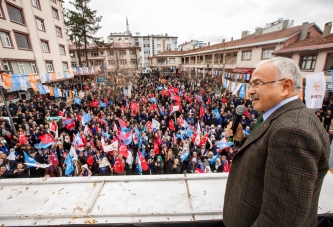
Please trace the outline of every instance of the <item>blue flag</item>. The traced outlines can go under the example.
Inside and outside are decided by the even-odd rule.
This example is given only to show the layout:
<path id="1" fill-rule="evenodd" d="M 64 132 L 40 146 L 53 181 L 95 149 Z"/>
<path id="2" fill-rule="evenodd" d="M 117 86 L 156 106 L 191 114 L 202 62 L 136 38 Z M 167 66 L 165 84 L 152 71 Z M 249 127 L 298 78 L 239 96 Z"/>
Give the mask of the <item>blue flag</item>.
<path id="1" fill-rule="evenodd" d="M 99 102 L 99 106 L 102 108 L 106 108 L 106 103 L 102 102 Z"/>
<path id="2" fill-rule="evenodd" d="M 74 169 L 74 164 L 72 158 L 73 157 L 69 154 L 67 154 L 67 156 L 64 162 L 65 166 L 66 164 L 65 175 L 68 176 Z"/>
<path id="3" fill-rule="evenodd" d="M 41 148 L 39 149 L 44 149 L 49 147 L 55 143 L 56 142 L 50 142 L 52 143 L 43 144 L 42 142 L 38 143 L 40 144 L 33 146 L 38 149 Z"/>
<path id="4" fill-rule="evenodd" d="M 84 114 L 82 118 L 82 124 L 84 125 L 92 119 L 92 118 L 89 114 L 88 115 L 85 111 Z"/>
<path id="5" fill-rule="evenodd" d="M 216 118 L 216 119 L 220 119 L 220 114 L 217 108 L 214 110 L 214 114 Z"/>
<path id="6" fill-rule="evenodd" d="M 159 111 L 162 116 L 164 116 L 164 113 L 161 107 L 159 105 L 158 107 Z"/>
<path id="7" fill-rule="evenodd" d="M 215 143 L 218 148 L 223 149 L 224 149 L 233 145 L 233 142 L 226 142 L 218 141 Z"/>
<path id="8" fill-rule="evenodd" d="M 81 105 L 81 99 L 77 98 L 74 98 L 75 105 L 76 104 Z"/>
<path id="9" fill-rule="evenodd" d="M 157 103 L 157 99 L 154 97 L 152 98 L 148 98 L 148 101 L 151 102 L 155 103 L 156 104 Z"/>
<path id="10" fill-rule="evenodd" d="M 158 91 L 163 90 L 163 86 L 159 86 L 157 87 Z"/>
<path id="11" fill-rule="evenodd" d="M 77 146 L 79 146 L 83 144 L 82 138 L 79 132 L 78 132 L 75 137 L 72 143 L 76 145 Z"/>
<path id="12" fill-rule="evenodd" d="M 246 97 L 246 85 L 247 84 L 243 83 L 240 89 L 239 93 L 239 97 L 244 98 Z"/>
<path id="13" fill-rule="evenodd" d="M 131 132 L 130 135 L 122 142 L 126 145 L 129 145 L 132 141 L 133 134 Z"/>
<path id="14" fill-rule="evenodd" d="M 138 153 L 137 154 L 136 158 L 137 160 L 137 165 L 138 171 L 141 175 L 142 173 L 142 171 L 141 162 L 139 158 Z"/>
<path id="15" fill-rule="evenodd" d="M 110 138 L 110 134 L 102 132 L 102 133 L 106 139 Z"/>
<path id="16" fill-rule="evenodd" d="M 213 165 L 218 157 L 218 154 L 216 154 L 210 161 L 210 165 Z"/>
<path id="17" fill-rule="evenodd" d="M 182 162 L 189 156 L 189 152 L 184 153 L 186 154 L 181 155 L 180 160 L 181 158 L 181 162 Z"/>
<path id="18" fill-rule="evenodd" d="M 24 154 L 24 160 L 28 167 L 35 167 L 33 166 L 28 165 L 31 164 L 36 164 L 37 163 L 36 160 L 35 160 L 32 158 L 27 154 L 26 153 L 25 151 Z"/>

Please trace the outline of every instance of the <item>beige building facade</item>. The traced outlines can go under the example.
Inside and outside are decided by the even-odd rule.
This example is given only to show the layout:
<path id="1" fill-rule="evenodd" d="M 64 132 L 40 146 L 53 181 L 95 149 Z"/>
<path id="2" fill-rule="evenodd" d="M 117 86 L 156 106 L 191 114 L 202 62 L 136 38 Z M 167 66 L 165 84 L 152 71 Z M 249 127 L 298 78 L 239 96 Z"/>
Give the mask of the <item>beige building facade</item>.
<path id="1" fill-rule="evenodd" d="M 201 74 L 210 75 L 220 75 L 225 72 L 236 73 L 252 73 L 258 63 L 262 61 L 273 57 L 282 50 L 295 43 L 300 42 L 306 42 L 313 37 L 318 37 L 322 36 L 322 30 L 314 23 L 306 23 L 299 26 L 286 26 L 279 30 L 271 32 L 263 33 L 263 31 L 244 36 L 240 39 L 236 40 L 231 39 L 227 42 L 223 40 L 221 43 L 192 50 L 164 52 L 153 57 L 151 67 L 159 67 L 164 66 L 168 68 L 175 67 L 183 71 L 195 73 L 195 75 Z M 324 70 L 323 66 L 327 60 L 327 54 L 318 54 L 316 61 L 315 68 L 310 70 L 306 69 L 302 69 L 301 64 L 302 64 L 299 56 L 289 54 L 287 56 L 292 58 L 300 65 L 303 78 L 310 73 Z"/>
<path id="2" fill-rule="evenodd" d="M 63 14 L 63 10 L 61 1 L 57 0 L 0 0 L 0 69 L 7 70 L 12 74 L 35 74 L 37 81 L 46 82 L 46 74 L 56 74 L 56 79 L 61 80 L 66 79 L 63 77 L 71 77 L 74 75 L 69 71 L 70 57 L 66 41 L 66 37 Z"/>

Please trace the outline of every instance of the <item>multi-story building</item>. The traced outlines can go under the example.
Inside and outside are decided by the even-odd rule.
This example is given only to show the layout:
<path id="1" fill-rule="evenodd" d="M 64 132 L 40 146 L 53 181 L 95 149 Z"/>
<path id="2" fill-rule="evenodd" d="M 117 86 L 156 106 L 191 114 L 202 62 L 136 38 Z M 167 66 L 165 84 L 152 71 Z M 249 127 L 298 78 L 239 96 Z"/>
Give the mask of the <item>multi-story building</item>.
<path id="1" fill-rule="evenodd" d="M 303 77 L 303 84 L 305 84 L 305 77 L 310 74 L 318 72 L 324 72 L 326 76 L 326 97 L 332 97 L 332 92 L 331 75 L 333 68 L 333 35 L 331 32 L 332 22 L 330 22 L 325 24 L 324 30 L 322 35 L 312 36 L 302 40 L 297 41 L 284 48 L 281 49 L 274 52 L 275 56 L 281 56 L 291 58 L 299 64 Z"/>
<path id="2" fill-rule="evenodd" d="M 197 49 L 195 48 L 200 48 L 208 45 L 202 41 L 194 40 L 192 40 L 188 42 L 184 42 L 183 44 L 178 45 L 178 50 L 183 51 Z"/>
<path id="3" fill-rule="evenodd" d="M 242 72 L 251 74 L 255 67 L 260 61 L 274 57 L 275 53 L 279 53 L 279 51 L 289 46 L 298 41 L 304 41 L 305 42 L 312 37 L 322 35 L 321 29 L 314 23 L 304 23 L 300 26 L 293 26 L 288 29 L 288 23 L 285 22 L 281 30 L 265 33 L 261 32 L 264 30 L 257 30 L 254 34 L 244 36 L 244 32 L 242 32 L 243 38 L 235 40 L 232 38 L 228 43 L 224 40 L 220 43 L 192 50 L 163 52 L 153 57 L 150 67 L 158 67 L 163 66 L 192 71 L 197 74 L 200 73 L 205 73 L 205 75 L 217 75 L 223 72 L 242 73 Z M 308 73 L 308 69 L 302 69 L 301 64 L 302 74 L 303 78 Z M 294 59 L 298 62 L 300 58 Z M 323 57 L 320 61 L 325 61 Z"/>
<path id="4" fill-rule="evenodd" d="M 136 35 L 132 36 L 135 44 L 136 45 L 140 46 L 141 50 L 140 56 L 141 60 L 142 58 L 141 65 L 142 68 L 147 67 L 150 63 L 152 55 L 153 56 L 162 52 L 167 51 L 173 51 L 178 49 L 177 46 L 177 41 L 178 37 L 174 36 L 169 36 L 168 34 L 154 35 L 155 34 L 145 36 L 141 36 L 140 33 L 136 33 Z"/>
<path id="5" fill-rule="evenodd" d="M 66 36 L 61 1 L 57 0 L 27 0 L 21 1 L 9 0 L 7 1 L 0 1 L 0 36 L 1 40 L 0 51 L 0 69 L 9 71 L 9 73 L 23 75 L 33 74 L 39 82 L 46 82 L 46 74 L 52 74 L 56 76 L 56 81 L 73 76 L 68 74 L 68 70 L 70 59 L 65 37 Z M 29 92 L 16 92 L 11 97 L 19 98 L 22 96 L 29 96 Z M 10 90 L 6 92 L 9 96 Z"/>
<path id="6" fill-rule="evenodd" d="M 81 62 L 80 67 L 97 67 L 95 66 L 101 67 L 105 69 L 107 73 L 115 75 L 115 74 L 122 73 L 124 74 L 129 73 L 131 74 L 135 72 L 141 67 L 140 62 L 140 47 L 135 45 L 134 45 L 132 37 L 130 32 L 127 17 L 126 19 L 126 25 L 127 29 L 124 33 L 118 32 L 112 33 L 107 37 L 108 43 L 105 47 L 98 47 L 94 44 L 89 44 L 87 53 L 88 63 L 86 60 L 86 56 L 82 48 L 78 51 L 75 45 L 72 45 L 69 47 L 71 59 L 71 63 L 72 67 L 79 66 L 79 61 L 78 54 L 80 54 Z"/>

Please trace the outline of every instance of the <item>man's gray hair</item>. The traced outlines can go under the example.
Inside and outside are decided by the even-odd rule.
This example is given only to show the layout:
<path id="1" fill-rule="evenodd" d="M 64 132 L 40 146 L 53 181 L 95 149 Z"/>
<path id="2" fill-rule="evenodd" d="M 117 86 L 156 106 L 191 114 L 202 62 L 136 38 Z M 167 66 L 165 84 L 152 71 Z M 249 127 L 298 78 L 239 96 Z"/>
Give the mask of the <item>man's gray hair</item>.
<path id="1" fill-rule="evenodd" d="M 256 65 L 256 69 L 257 68 L 267 63 L 268 63 L 272 62 L 275 67 L 275 73 L 277 80 L 281 79 L 286 78 L 292 79 L 294 83 L 293 91 L 299 91 L 302 87 L 302 78 L 299 66 L 297 64 L 295 61 L 289 58 L 281 57 L 277 57 L 263 61 Z"/>

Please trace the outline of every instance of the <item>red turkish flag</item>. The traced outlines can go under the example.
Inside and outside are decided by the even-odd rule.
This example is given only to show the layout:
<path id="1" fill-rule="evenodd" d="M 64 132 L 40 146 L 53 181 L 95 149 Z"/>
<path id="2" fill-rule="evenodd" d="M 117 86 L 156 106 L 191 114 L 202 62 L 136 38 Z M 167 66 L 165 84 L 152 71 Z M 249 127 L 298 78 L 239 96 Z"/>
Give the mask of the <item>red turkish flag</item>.
<path id="1" fill-rule="evenodd" d="M 58 110 L 58 116 L 64 116 L 64 113 L 62 111 Z"/>
<path id="2" fill-rule="evenodd" d="M 142 170 L 144 171 L 148 170 L 148 165 L 144 157 L 143 157 L 141 152 L 139 151 L 141 150 L 138 150 L 138 154 L 141 164 Z"/>
<path id="3" fill-rule="evenodd" d="M 212 104 L 211 103 L 211 98 L 208 98 L 208 105 Z"/>
<path id="4" fill-rule="evenodd" d="M 58 128 L 57 124 L 53 121 L 52 123 L 51 121 L 50 127 L 50 131 L 54 132 L 57 133 L 55 132 L 59 129 Z"/>
<path id="5" fill-rule="evenodd" d="M 208 140 L 208 134 L 205 135 L 205 136 L 201 138 L 200 143 L 198 145 L 200 148 L 203 144 L 204 146 Z"/>
<path id="6" fill-rule="evenodd" d="M 154 148 L 155 154 L 157 154 L 158 156 L 159 152 L 159 146 L 156 140 L 154 142 Z"/>
<path id="7" fill-rule="evenodd" d="M 87 159 L 87 164 L 90 166 L 92 166 L 94 162 L 94 160 L 92 154 L 90 154 L 90 155 Z"/>
<path id="8" fill-rule="evenodd" d="M 97 99 L 93 100 L 95 101 L 90 102 L 90 107 L 98 107 L 99 105 L 99 103 Z"/>
<path id="9" fill-rule="evenodd" d="M 119 147 L 118 151 L 119 153 L 120 154 L 126 158 L 128 157 L 128 150 L 126 145 L 125 144 L 121 144 Z"/>
<path id="10" fill-rule="evenodd" d="M 204 112 L 204 107 L 202 106 L 200 106 L 200 113 L 199 114 L 200 118 L 203 116 L 205 111 Z"/>
<path id="11" fill-rule="evenodd" d="M 172 119 L 170 119 L 169 122 L 169 126 L 170 130 L 171 130 L 175 131 L 175 127 Z"/>
<path id="12" fill-rule="evenodd" d="M 48 144 L 53 142 L 57 142 L 51 134 L 44 134 L 40 136 L 39 135 L 39 139 L 40 139 L 42 144 Z"/>
<path id="13" fill-rule="evenodd" d="M 121 174 L 124 170 L 124 166 L 122 160 L 119 158 L 118 158 L 113 167 L 114 171 L 118 173 L 119 174 Z"/>
<path id="14" fill-rule="evenodd" d="M 19 143 L 22 144 L 28 144 L 28 140 L 26 136 L 27 135 L 21 134 L 19 137 Z"/>

